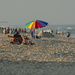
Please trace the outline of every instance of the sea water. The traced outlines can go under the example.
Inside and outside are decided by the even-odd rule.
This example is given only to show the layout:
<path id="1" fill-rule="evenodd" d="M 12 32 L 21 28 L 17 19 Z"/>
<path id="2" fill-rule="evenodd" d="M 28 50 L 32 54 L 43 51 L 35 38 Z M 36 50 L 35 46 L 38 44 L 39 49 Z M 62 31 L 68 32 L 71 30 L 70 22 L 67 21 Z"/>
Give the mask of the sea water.
<path id="1" fill-rule="evenodd" d="M 75 38 L 75 25 L 50 25 L 45 28 L 43 29 L 49 30 L 53 30 L 53 34 L 55 35 L 56 34 L 56 30 L 61 33 L 63 32 L 64 33 L 63 37 L 64 35 L 66 37 L 68 32 L 70 32 L 71 36 L 69 37 L 74 38 Z M 62 37 L 62 34 L 61 35 Z"/>
<path id="2" fill-rule="evenodd" d="M 36 33 L 38 33 L 41 29 L 45 31 L 48 31 L 53 30 L 53 34 L 56 35 L 55 32 L 56 34 L 56 30 L 59 32 L 63 32 L 65 34 L 63 36 L 67 37 L 65 36 L 67 36 L 67 32 L 70 32 L 71 36 L 69 37 L 74 38 L 75 38 L 75 25 L 47 25 L 46 27 L 35 29 Z M 7 27 L 13 28 L 17 28 L 15 27 L 20 28 L 25 28 L 25 25 L 3 25 L 1 26 L 0 24 L 0 27 L 4 27 L 9 28 Z M 26 27 L 27 31 L 29 31 L 28 27 L 27 29 Z M 60 36 L 62 36 L 61 34 Z"/>

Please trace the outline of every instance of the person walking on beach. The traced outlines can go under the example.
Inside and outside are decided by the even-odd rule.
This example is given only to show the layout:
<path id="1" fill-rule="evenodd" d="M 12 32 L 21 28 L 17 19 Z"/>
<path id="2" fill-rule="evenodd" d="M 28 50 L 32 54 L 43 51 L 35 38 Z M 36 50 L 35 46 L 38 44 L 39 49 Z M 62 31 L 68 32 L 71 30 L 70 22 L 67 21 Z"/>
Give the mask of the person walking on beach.
<path id="1" fill-rule="evenodd" d="M 68 32 L 67 35 L 67 37 L 70 37 L 70 32 Z"/>

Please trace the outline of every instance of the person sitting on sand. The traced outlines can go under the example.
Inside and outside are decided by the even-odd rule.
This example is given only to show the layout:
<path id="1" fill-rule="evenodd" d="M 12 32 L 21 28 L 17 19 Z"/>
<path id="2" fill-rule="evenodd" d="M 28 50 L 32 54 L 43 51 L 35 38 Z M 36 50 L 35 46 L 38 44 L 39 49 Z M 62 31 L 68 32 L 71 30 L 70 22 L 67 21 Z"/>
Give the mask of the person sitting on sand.
<path id="1" fill-rule="evenodd" d="M 17 43 L 21 44 L 22 42 L 22 38 L 20 34 L 19 36 L 19 32 L 17 32 L 12 36 L 13 35 L 9 35 L 7 36 L 11 38 L 11 42 L 9 43 Z"/>
<path id="2" fill-rule="evenodd" d="M 31 42 L 27 36 L 21 35 L 21 36 L 23 40 L 23 44 L 27 44 L 28 46 L 28 44 L 32 45 L 35 44 Z"/>
<path id="3" fill-rule="evenodd" d="M 19 35 L 19 32 L 16 32 L 14 35 L 14 37 L 21 37 L 21 35 Z"/>
<path id="4" fill-rule="evenodd" d="M 70 32 L 68 32 L 67 35 L 67 37 L 70 37 Z"/>
<path id="5" fill-rule="evenodd" d="M 36 35 L 39 36 L 44 36 L 42 35 L 43 31 L 43 30 L 42 30 Z"/>
<path id="6" fill-rule="evenodd" d="M 30 31 L 31 33 L 31 37 L 34 38 L 40 39 L 41 37 L 42 36 L 38 36 L 38 34 L 34 36 L 35 35 L 33 35 L 34 30 L 32 31 L 31 29 Z"/>

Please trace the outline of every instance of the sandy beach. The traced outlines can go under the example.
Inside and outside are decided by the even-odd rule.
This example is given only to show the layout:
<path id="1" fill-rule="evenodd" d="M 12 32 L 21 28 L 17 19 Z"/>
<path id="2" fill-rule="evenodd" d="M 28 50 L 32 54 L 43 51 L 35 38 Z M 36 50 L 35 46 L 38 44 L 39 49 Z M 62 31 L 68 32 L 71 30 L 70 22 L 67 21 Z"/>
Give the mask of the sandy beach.
<path id="1" fill-rule="evenodd" d="M 0 75 L 75 75 L 75 38 L 70 38 L 58 36 L 53 37 L 49 38 L 45 37 L 46 38 L 42 37 L 41 39 L 35 39 L 31 38 L 28 34 L 28 38 L 29 37 L 31 41 L 35 43 L 34 45 L 29 45 L 19 44 L 21 45 L 15 44 L 10 44 L 10 38 L 7 36 L 10 34 L 0 34 L 1 35 L 0 38 Z"/>

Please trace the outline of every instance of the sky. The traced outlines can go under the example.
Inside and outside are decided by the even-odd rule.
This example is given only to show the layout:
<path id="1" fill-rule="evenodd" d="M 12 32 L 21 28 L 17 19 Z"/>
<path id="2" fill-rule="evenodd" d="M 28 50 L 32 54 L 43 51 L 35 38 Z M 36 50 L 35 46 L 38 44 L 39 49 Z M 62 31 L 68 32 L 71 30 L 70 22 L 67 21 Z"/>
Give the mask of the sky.
<path id="1" fill-rule="evenodd" d="M 39 20 L 37 19 L 42 20 L 47 22 L 51 25 L 66 25 L 75 24 L 75 0 L 0 0 L 0 24 L 2 24 L 2 22 L 8 23 L 10 25 L 24 25 L 28 22 L 34 20 Z"/>

